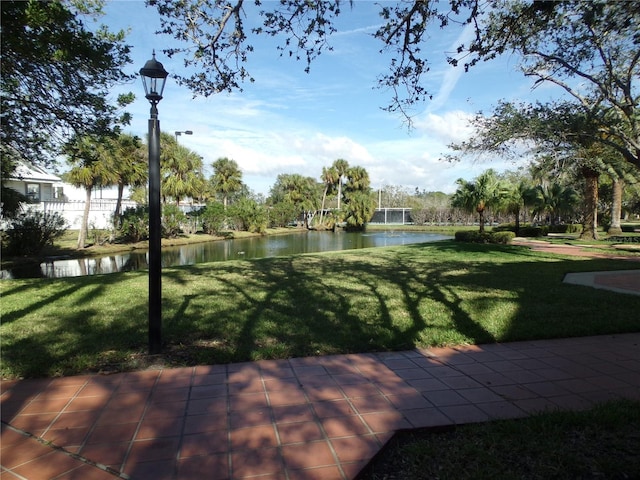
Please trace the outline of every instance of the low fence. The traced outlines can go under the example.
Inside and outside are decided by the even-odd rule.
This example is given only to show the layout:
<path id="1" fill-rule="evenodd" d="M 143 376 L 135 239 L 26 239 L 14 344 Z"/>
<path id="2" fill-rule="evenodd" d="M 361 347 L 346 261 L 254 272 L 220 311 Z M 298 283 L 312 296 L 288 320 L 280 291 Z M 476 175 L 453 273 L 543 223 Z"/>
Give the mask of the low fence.
<path id="1" fill-rule="evenodd" d="M 79 201 L 61 202 L 57 201 L 48 201 L 30 205 L 29 208 L 47 213 L 59 213 L 66 221 L 68 228 L 73 229 L 80 229 L 85 207 L 85 201 Z M 113 215 L 115 211 L 117 200 L 92 199 L 91 202 L 88 221 L 89 228 L 106 229 L 111 228 Z M 128 200 L 123 200 L 121 206 L 122 210 L 128 208 L 137 206 L 136 202 Z"/>

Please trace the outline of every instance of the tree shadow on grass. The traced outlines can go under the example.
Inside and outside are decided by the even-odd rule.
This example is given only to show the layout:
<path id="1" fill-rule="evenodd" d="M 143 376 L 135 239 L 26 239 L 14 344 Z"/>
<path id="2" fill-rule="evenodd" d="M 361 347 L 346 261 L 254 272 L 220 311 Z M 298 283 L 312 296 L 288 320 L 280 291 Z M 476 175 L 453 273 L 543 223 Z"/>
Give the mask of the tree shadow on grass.
<path id="1" fill-rule="evenodd" d="M 410 349 L 427 346 L 506 341 L 632 331 L 637 330 L 632 312 L 640 310 L 640 298 L 561 283 L 566 272 L 631 268 L 623 262 L 578 259 L 535 253 L 521 247 L 463 246 L 448 242 L 399 248 L 354 251 L 337 254 L 320 254 L 198 265 L 163 270 L 163 355 L 152 360 L 168 365 L 211 364 L 328 354 Z M 146 273 L 142 272 L 48 281 L 24 281 L 3 291 L 3 303 L 27 294 L 28 299 L 15 308 L 3 308 L 2 362 L 16 377 L 74 373 L 108 368 L 125 370 L 145 367 L 148 321 Z"/>
<path id="2" fill-rule="evenodd" d="M 121 275 L 102 275 L 54 281 L 45 280 L 21 282 L 18 287 L 3 291 L 2 340 L 2 357 L 3 371 L 10 371 L 16 377 L 53 376 L 81 373 L 85 370 L 95 371 L 103 366 L 101 362 L 109 363 L 120 360 L 144 341 L 145 325 L 141 320 L 146 317 L 146 297 L 116 298 L 108 299 L 111 289 L 124 280 Z"/>
<path id="3" fill-rule="evenodd" d="M 418 346 L 504 341 L 633 330 L 632 320 L 623 318 L 612 322 L 602 318 L 600 308 L 629 311 L 628 306 L 621 307 L 619 297 L 610 292 L 586 290 L 563 284 L 562 279 L 567 271 L 602 269 L 606 263 L 532 254 L 528 263 L 528 250 L 516 247 L 477 246 L 472 260 L 449 260 L 447 254 L 457 252 L 456 247 L 446 244 L 442 246 L 418 246 L 397 250 L 382 258 L 361 252 L 338 255 L 313 255 L 267 259 L 243 263 L 241 268 L 232 264 L 174 269 L 166 276 L 178 284 L 186 284 L 195 277 L 204 279 L 197 293 L 189 296 L 189 306 L 182 305 L 167 323 L 167 339 L 169 343 L 185 342 L 185 335 L 193 340 L 213 339 L 217 342 L 199 346 L 197 358 L 211 363 L 341 353 L 409 349 Z M 422 260 L 416 261 L 415 251 L 422 248 L 431 252 Z"/>

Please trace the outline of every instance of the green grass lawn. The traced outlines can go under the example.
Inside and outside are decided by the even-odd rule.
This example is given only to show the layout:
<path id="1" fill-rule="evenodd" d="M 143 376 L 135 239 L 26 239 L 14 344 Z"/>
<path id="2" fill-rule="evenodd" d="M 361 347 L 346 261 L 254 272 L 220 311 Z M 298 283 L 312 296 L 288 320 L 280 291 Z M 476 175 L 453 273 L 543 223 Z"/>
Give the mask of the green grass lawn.
<path id="1" fill-rule="evenodd" d="M 151 358 L 146 357 L 148 317 L 147 271 L 64 279 L 9 280 L 0 282 L 0 317 L 1 377 L 6 378 L 64 375 L 103 370 L 140 369 L 152 361 L 167 365 L 204 364 L 339 353 L 410 349 L 416 346 L 467 344 L 638 331 L 637 313 L 640 309 L 640 297 L 561 283 L 567 272 L 637 268 L 632 262 L 564 257 L 532 251 L 524 247 L 462 244 L 451 241 L 418 245 L 241 261 L 213 263 L 163 269 L 163 356 Z"/>
<path id="2" fill-rule="evenodd" d="M 524 480 L 627 479 L 640 479 L 640 401 L 617 401 L 600 405 L 587 412 L 556 412 L 540 414 L 524 419 L 463 426 L 444 432 L 408 432 L 397 435 L 382 454 L 361 473 L 358 480 L 389 480 L 412 479 L 470 480 L 483 479 Z"/>

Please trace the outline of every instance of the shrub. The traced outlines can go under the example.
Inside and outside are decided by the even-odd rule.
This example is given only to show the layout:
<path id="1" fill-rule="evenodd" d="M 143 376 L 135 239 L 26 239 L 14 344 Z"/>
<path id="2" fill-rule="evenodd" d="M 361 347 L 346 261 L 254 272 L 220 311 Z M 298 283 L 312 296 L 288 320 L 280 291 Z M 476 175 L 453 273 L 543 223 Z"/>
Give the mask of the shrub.
<path id="1" fill-rule="evenodd" d="M 294 204 L 287 201 L 277 203 L 270 208 L 268 212 L 269 225 L 272 227 L 285 227 L 296 218 L 298 210 Z"/>
<path id="2" fill-rule="evenodd" d="M 504 232 L 508 231 L 515 232 L 515 228 L 516 228 L 514 223 L 505 223 L 492 227 L 492 231 L 495 232 Z M 523 225 L 519 226 L 522 230 L 523 226 Z"/>
<path id="3" fill-rule="evenodd" d="M 63 217 L 57 212 L 51 213 L 46 213 L 39 211 L 28 210 L 27 212 L 17 215 L 10 223 L 5 236 L 6 242 L 6 253 L 9 255 L 36 255 L 42 252 L 45 246 L 53 244 L 53 240 L 63 235 L 66 228 L 66 223 Z"/>
<path id="4" fill-rule="evenodd" d="M 528 226 L 529 227 L 524 227 L 520 229 L 519 235 L 523 237 L 540 237 L 544 235 L 545 231 L 546 230 L 542 227 L 538 227 Z"/>
<path id="5" fill-rule="evenodd" d="M 411 212 L 411 220 L 412 218 L 414 224 L 417 225 L 425 225 L 427 221 L 429 215 L 429 211 L 426 209 L 412 209 Z"/>
<path id="6" fill-rule="evenodd" d="M 313 221 L 316 228 L 320 229 L 329 230 L 333 230 L 335 226 L 336 222 L 336 218 L 333 211 L 328 211 L 323 217 L 321 225 L 320 222 L 320 215 L 315 215 Z"/>
<path id="7" fill-rule="evenodd" d="M 455 240 L 468 243 L 489 243 L 490 236 L 489 232 L 469 231 L 455 231 Z"/>
<path id="8" fill-rule="evenodd" d="M 480 243 L 503 244 L 508 244 L 516 235 L 512 232 L 490 232 L 468 231 L 457 231 L 455 234 L 455 240 L 458 241 L 470 243 Z"/>
<path id="9" fill-rule="evenodd" d="M 568 233 L 566 234 L 574 233 L 578 233 L 578 234 L 582 232 L 582 224 L 561 224 L 559 225 L 550 225 L 546 228 L 548 228 L 548 233 L 562 233 L 560 234 Z"/>
<path id="10" fill-rule="evenodd" d="M 119 235 L 124 241 L 131 242 L 138 242 L 149 238 L 149 214 L 148 207 L 144 206 L 126 208 L 120 217 L 120 224 Z"/>
<path id="11" fill-rule="evenodd" d="M 205 234 L 216 235 L 223 230 L 226 222 L 226 214 L 222 203 L 217 202 L 208 204 L 201 212 L 202 227 Z"/>
<path id="12" fill-rule="evenodd" d="M 502 232 L 491 232 L 491 243 L 502 244 L 509 244 L 515 237 L 515 233 L 510 231 L 506 231 Z"/>
<path id="13" fill-rule="evenodd" d="M 187 220 L 186 214 L 180 210 L 179 206 L 172 204 L 168 204 L 164 206 L 162 213 L 162 234 L 163 238 L 175 238 L 182 232 L 182 226 Z"/>
<path id="14" fill-rule="evenodd" d="M 268 221 L 265 208 L 254 200 L 249 198 L 241 198 L 228 209 L 228 218 L 233 227 L 237 230 L 255 233 L 265 233 Z"/>

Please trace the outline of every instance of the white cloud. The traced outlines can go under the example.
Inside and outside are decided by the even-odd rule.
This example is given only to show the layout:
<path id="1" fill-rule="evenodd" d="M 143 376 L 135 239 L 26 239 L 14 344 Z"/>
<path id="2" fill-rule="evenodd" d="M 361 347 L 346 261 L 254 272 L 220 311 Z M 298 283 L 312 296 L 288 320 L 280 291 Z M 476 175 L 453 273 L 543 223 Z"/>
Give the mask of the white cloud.
<path id="1" fill-rule="evenodd" d="M 341 158 L 346 160 L 352 165 L 359 165 L 363 166 L 372 163 L 373 158 L 366 147 L 353 140 L 346 136 L 333 137 L 322 133 L 316 133 L 310 138 L 299 138 L 296 144 L 296 148 L 307 155 L 320 161 L 326 166 L 332 164 L 336 159 Z"/>
<path id="2" fill-rule="evenodd" d="M 414 123 L 416 130 L 423 135 L 433 138 L 446 146 L 451 143 L 459 143 L 470 138 L 473 133 L 473 127 L 468 123 L 475 115 L 459 110 L 444 112 L 446 113 L 440 115 L 428 112 L 421 117 L 417 118 Z"/>
<path id="3" fill-rule="evenodd" d="M 349 130 L 337 135 L 298 117 L 291 117 L 281 109 L 273 108 L 274 101 L 265 102 L 240 96 L 221 96 L 210 99 L 198 99 L 172 103 L 173 108 L 165 113 L 161 111 L 163 130 L 168 131 L 189 129 L 194 131 L 193 135 L 180 137 L 179 141 L 204 157 L 206 175 L 211 175 L 211 164 L 220 157 L 228 157 L 238 162 L 247 185 L 258 193 L 268 194 L 279 174 L 297 173 L 319 179 L 323 168 L 331 165 L 337 158 L 343 158 L 351 164 L 364 167 L 369 173 L 373 188 L 383 185 L 403 186 L 411 190 L 417 187 L 421 190 L 454 192 L 456 179 L 462 177 L 470 179 L 490 167 L 500 170 L 500 166 L 490 163 L 474 164 L 470 162 L 451 164 L 440 160 L 449 144 L 466 140 L 473 131 L 468 122 L 472 115 L 459 109 L 440 113 L 426 112 L 415 120 L 414 128 L 411 132 L 397 128 L 386 132 L 381 128 L 379 138 L 358 140 Z"/>

